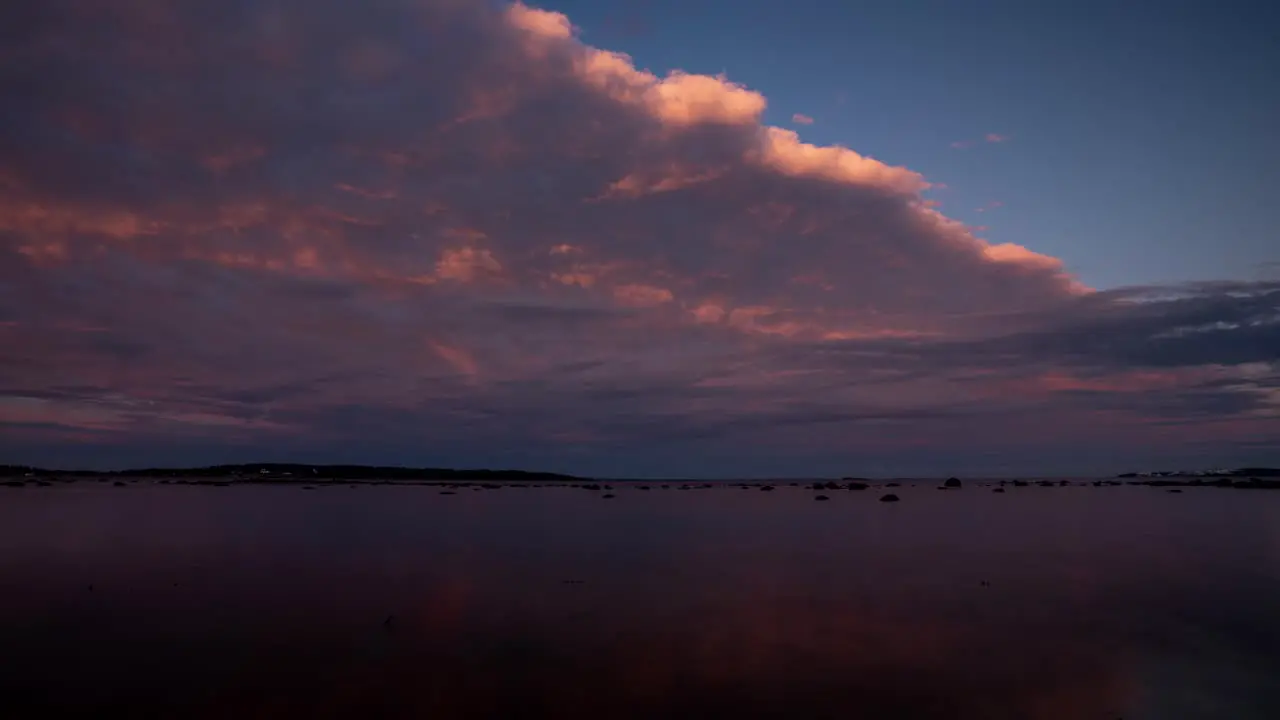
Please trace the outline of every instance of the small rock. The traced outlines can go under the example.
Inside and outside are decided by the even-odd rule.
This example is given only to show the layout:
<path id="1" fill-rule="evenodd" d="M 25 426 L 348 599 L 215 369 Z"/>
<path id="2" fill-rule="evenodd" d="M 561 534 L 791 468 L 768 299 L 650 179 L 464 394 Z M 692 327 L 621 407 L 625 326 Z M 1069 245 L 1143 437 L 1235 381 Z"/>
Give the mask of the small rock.
<path id="1" fill-rule="evenodd" d="M 950 477 L 945 481 L 944 486 L 946 488 L 955 488 L 957 489 L 962 487 L 962 482 L 958 478 L 954 477 Z"/>
<path id="2" fill-rule="evenodd" d="M 602 499 L 613 499 L 616 497 L 615 495 L 610 493 L 608 493 L 601 495 Z"/>
<path id="3" fill-rule="evenodd" d="M 998 487 L 993 489 L 994 494 L 995 493 L 1005 493 L 1006 491 L 1003 487 Z"/>
<path id="4" fill-rule="evenodd" d="M 763 492 L 767 492 L 774 491 L 774 486 L 766 485 L 759 488 Z"/>
<path id="5" fill-rule="evenodd" d="M 831 499 L 828 496 L 819 494 L 813 498 L 817 501 L 827 501 Z"/>
<path id="6" fill-rule="evenodd" d="M 895 494 L 890 493 L 882 496 L 879 499 L 880 502 L 897 502 L 901 499 Z"/>

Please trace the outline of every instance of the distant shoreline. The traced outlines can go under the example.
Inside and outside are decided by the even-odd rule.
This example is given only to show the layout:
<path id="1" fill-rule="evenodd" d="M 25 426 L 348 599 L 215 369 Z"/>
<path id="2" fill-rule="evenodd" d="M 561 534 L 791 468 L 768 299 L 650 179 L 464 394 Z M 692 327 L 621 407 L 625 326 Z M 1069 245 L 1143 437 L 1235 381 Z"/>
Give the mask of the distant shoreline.
<path id="1" fill-rule="evenodd" d="M 334 484 L 431 484 L 452 483 L 575 484 L 611 482 L 645 484 L 700 484 L 704 483 L 803 484 L 828 481 L 826 478 L 716 479 L 668 478 L 591 478 L 559 473 L 521 470 L 463 469 L 360 465 L 316 465 L 289 463 L 248 463 L 189 468 L 142 468 L 110 471 L 92 470 L 63 470 L 17 465 L 0 465 L 0 478 L 29 481 L 95 479 L 100 481 L 153 479 L 178 484 L 292 484 L 320 486 Z M 1047 485 L 1070 484 L 1264 488 L 1280 487 L 1280 469 L 1253 467 L 1209 472 L 1129 472 L 1106 478 L 1074 478 L 1060 481 L 1043 478 L 973 478 L 969 480 L 986 484 L 1028 484 Z M 839 481 L 865 484 L 941 482 L 941 478 L 887 478 L 843 477 Z"/>
<path id="2" fill-rule="evenodd" d="M 528 482 L 640 482 L 657 483 L 756 482 L 787 483 L 834 479 L 863 482 L 927 482 L 943 478 L 907 477 L 883 478 L 713 478 L 592 478 L 537 470 L 429 468 L 408 468 L 386 465 L 311 465 L 294 462 L 248 462 L 244 464 L 203 466 L 199 468 L 136 468 L 121 470 L 64 470 L 25 465 L 0 465 L 0 478 L 144 478 L 231 479 L 243 482 L 302 483 L 330 480 L 375 480 L 379 482 L 439 482 L 501 480 L 524 480 Z M 1097 475 L 1088 479 L 1140 480 L 1138 484 L 1164 483 L 1207 484 L 1226 479 L 1255 478 L 1280 478 L 1280 468 L 1240 468 L 1232 470 L 1202 471 L 1151 471 L 1113 475 Z M 980 480 L 1006 480 L 1023 479 L 1035 482 L 1060 479 L 1010 475 L 1006 478 L 974 477 Z"/>
<path id="3" fill-rule="evenodd" d="M 60 470 L 27 466 L 0 465 L 0 477 L 22 477 L 53 478 L 58 477 L 227 479 L 252 482 L 268 482 L 367 481 L 476 481 L 501 480 L 582 482 L 588 479 L 565 474 L 517 470 L 414 468 L 391 466 L 285 464 L 279 463 L 253 463 L 189 468 L 145 468 L 110 471 L 84 470 Z"/>

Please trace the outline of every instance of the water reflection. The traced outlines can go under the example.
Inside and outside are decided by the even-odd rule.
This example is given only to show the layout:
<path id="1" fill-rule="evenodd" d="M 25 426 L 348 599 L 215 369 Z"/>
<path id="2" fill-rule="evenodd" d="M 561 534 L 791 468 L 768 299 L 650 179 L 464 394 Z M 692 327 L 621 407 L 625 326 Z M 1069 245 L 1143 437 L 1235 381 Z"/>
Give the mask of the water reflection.
<path id="1" fill-rule="evenodd" d="M 439 494 L 422 488 L 200 488 L 167 486 L 116 491 L 95 486 L 24 490 L 0 497 L 0 578 L 11 591 L 0 595 L 0 642 L 6 662 L 0 690 L 28 716 L 122 712 L 131 717 L 574 717 L 1107 718 L 1280 717 L 1280 690 L 1272 681 L 1280 667 L 1280 578 L 1273 540 L 1280 498 L 1203 489 L 1172 496 L 1145 488 L 1021 490 L 1005 495 L 902 489 L 903 503 L 887 507 L 864 493 L 815 504 L 809 491 L 618 492 L 608 503 L 585 491 L 553 488 Z"/>

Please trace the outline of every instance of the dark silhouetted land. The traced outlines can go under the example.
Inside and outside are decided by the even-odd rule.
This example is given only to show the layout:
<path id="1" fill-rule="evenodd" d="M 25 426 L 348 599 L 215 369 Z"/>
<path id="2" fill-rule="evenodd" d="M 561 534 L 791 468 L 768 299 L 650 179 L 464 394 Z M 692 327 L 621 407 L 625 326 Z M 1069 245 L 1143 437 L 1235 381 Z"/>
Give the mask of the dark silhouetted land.
<path id="1" fill-rule="evenodd" d="M 284 464 L 279 463 L 250 463 L 188 468 L 144 468 L 113 471 L 61 470 L 15 465 L 0 465 L 0 477 L 65 478 L 87 477 L 108 478 L 159 478 L 232 479 L 243 482 L 294 482 L 311 483 L 327 481 L 377 480 L 394 481 L 544 481 L 570 482 L 583 480 L 574 476 L 554 473 L 517 470 L 418 468 L 394 466 Z"/>

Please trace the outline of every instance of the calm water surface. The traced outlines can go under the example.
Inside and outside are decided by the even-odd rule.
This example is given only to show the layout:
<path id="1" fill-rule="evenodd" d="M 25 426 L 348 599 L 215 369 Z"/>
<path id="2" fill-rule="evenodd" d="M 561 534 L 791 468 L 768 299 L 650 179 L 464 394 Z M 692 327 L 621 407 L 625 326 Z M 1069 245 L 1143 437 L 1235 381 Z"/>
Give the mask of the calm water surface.
<path id="1" fill-rule="evenodd" d="M 422 485 L 302 488 L 81 484 L 0 490 L 0 716 L 11 718 L 114 714 L 119 717 L 728 718 L 940 718 L 1081 719 L 1280 718 L 1280 493 L 1190 488 L 1178 495 L 1147 487 L 1010 488 L 1004 495 L 977 486 L 943 493 L 926 486 L 895 489 L 903 503 L 878 503 L 879 491 L 826 491 L 827 503 L 805 488 L 680 490 L 618 486 L 616 500 L 568 487 L 460 489 L 452 496 Z"/>

